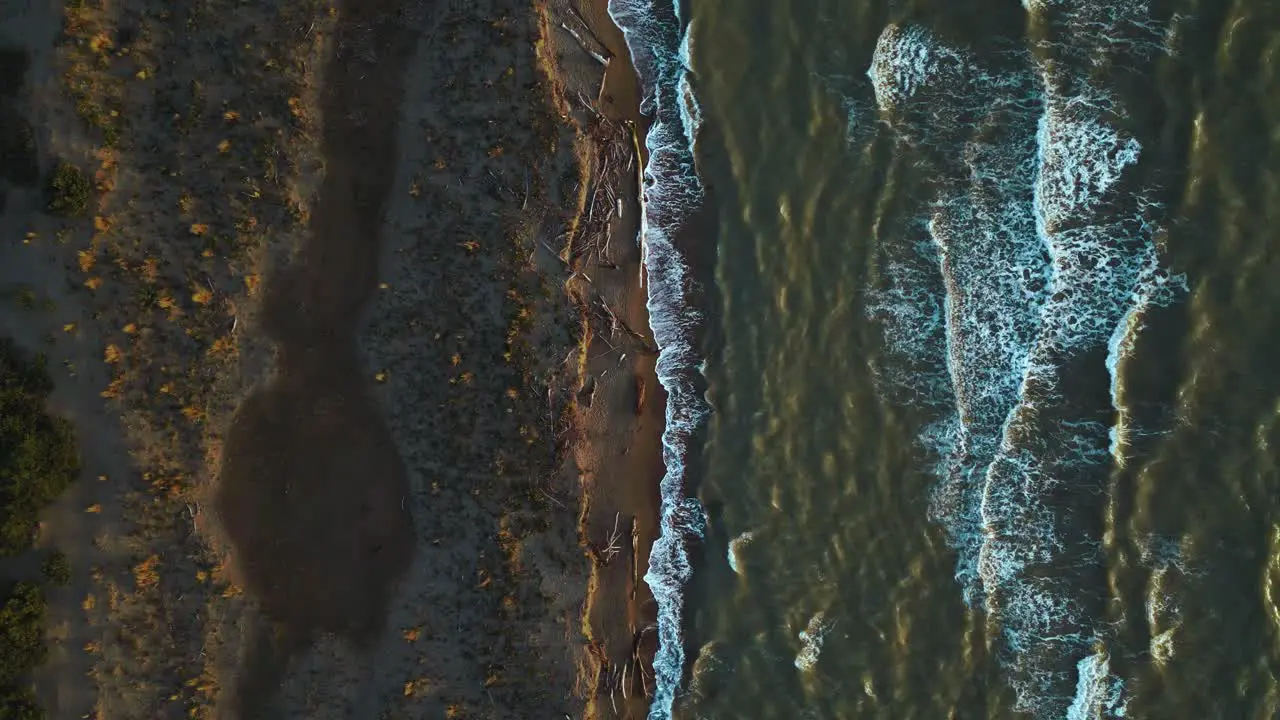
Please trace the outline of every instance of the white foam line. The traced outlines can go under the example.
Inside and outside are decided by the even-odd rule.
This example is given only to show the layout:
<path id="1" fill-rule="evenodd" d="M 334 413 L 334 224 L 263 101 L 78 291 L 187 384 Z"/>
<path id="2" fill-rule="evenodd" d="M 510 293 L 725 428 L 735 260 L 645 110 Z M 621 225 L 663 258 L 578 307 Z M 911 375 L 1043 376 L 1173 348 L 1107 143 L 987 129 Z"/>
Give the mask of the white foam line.
<path id="1" fill-rule="evenodd" d="M 683 639 L 684 588 L 693 575 L 687 545 L 704 537 L 706 518 L 698 500 L 687 496 L 685 460 L 691 435 L 701 426 L 711 408 L 697 388 L 701 362 L 693 343 L 703 318 L 690 303 L 691 271 L 675 242 L 692 214 L 701 206 L 703 191 L 693 165 L 693 145 L 701 115 L 689 80 L 690 44 L 680 17 L 679 0 L 609 0 L 609 15 L 622 30 L 641 84 L 641 112 L 654 120 L 645 140 L 649 153 L 642 185 L 641 241 L 651 328 L 659 351 L 656 373 L 667 393 L 666 422 L 662 438 L 665 473 L 660 483 L 661 513 L 659 536 L 654 542 L 645 579 L 656 597 L 659 642 L 654 662 L 655 684 L 649 719 L 669 720 L 686 661 Z"/>

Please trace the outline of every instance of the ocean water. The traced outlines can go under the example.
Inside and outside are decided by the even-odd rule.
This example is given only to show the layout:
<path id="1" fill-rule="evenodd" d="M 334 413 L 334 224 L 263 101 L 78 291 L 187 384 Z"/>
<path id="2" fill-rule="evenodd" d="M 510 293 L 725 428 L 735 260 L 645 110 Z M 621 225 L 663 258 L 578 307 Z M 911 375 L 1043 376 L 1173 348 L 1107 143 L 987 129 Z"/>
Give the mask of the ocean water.
<path id="1" fill-rule="evenodd" d="M 660 644 L 652 718 L 1280 718 L 1280 233 L 1280 3 L 1269 0 L 611 0 L 610 12 L 626 33 L 652 119 L 642 233 L 661 380 L 668 391 L 662 535 L 647 576 L 659 603 Z"/>

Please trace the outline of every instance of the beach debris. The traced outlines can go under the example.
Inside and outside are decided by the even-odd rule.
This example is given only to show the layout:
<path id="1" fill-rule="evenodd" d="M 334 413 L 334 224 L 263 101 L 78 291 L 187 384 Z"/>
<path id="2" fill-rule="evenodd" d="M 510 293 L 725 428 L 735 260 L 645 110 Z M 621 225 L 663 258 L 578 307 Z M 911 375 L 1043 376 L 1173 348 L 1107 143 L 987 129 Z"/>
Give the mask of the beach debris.
<path id="1" fill-rule="evenodd" d="M 631 524 L 631 538 L 632 548 L 631 567 L 632 575 L 631 596 L 634 601 L 637 588 L 641 587 L 641 553 L 644 546 L 641 542 L 639 530 L 639 522 L 637 517 L 633 516 Z M 637 648 L 633 646 L 633 655 Z"/>
<path id="2" fill-rule="evenodd" d="M 551 494 L 543 488 L 539 488 L 540 493 L 554 504 L 562 509 L 566 509 L 566 505 Z"/>
<path id="3" fill-rule="evenodd" d="M 608 566 L 611 562 L 621 551 L 620 541 L 621 537 L 621 532 L 619 527 L 620 519 L 620 512 L 615 513 L 615 521 L 610 535 L 608 539 L 608 544 L 600 553 L 602 565 Z"/>
<path id="4" fill-rule="evenodd" d="M 568 263 L 561 253 L 556 252 L 545 240 L 539 239 L 539 243 L 558 261 L 564 266 L 568 266 Z"/>
<path id="5" fill-rule="evenodd" d="M 648 354 L 657 354 L 657 348 L 642 334 L 636 331 L 624 320 L 618 317 L 603 299 L 599 299 L 598 304 L 610 322 L 610 337 L 614 337 L 620 328 L 639 343 L 642 351 Z"/>
<path id="6" fill-rule="evenodd" d="M 589 49 L 578 34 L 570 29 L 562 22 L 561 25 L 573 35 L 588 53 L 604 66 L 608 67 L 609 63 L 613 56 L 607 45 L 593 32 L 590 25 L 575 7 L 568 5 L 567 10 L 582 26 L 588 35 L 600 49 L 599 53 Z"/>
<path id="7" fill-rule="evenodd" d="M 595 104 L 591 102 L 579 91 L 577 94 L 577 98 L 582 106 L 593 114 L 602 121 L 606 119 L 603 117 L 595 106 Z"/>
<path id="8" fill-rule="evenodd" d="M 590 46 L 588 44 L 579 33 L 563 22 L 559 26 L 568 32 L 590 56 L 607 68 L 609 65 L 610 60 L 602 55 Z"/>

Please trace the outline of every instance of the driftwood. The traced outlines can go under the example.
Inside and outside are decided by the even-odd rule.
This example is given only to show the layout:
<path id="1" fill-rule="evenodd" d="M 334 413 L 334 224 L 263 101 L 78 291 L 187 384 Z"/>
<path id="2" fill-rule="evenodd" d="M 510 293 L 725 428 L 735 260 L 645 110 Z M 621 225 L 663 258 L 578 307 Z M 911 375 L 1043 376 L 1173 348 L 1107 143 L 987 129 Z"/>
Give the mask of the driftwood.
<path id="1" fill-rule="evenodd" d="M 615 521 L 610 535 L 608 539 L 608 544 L 601 553 L 603 566 L 608 566 L 612 561 L 621 551 L 620 543 L 621 533 L 619 528 L 620 518 L 620 513 L 615 513 Z"/>
<path id="2" fill-rule="evenodd" d="M 612 310 L 604 300 L 600 299 L 597 306 L 602 309 L 610 323 L 610 336 L 612 337 L 617 331 L 620 328 L 639 342 L 642 351 L 651 354 L 657 354 L 658 350 L 650 342 L 644 335 L 636 331 L 624 320 L 618 317 L 616 313 Z"/>
<path id="3" fill-rule="evenodd" d="M 606 68 L 609 66 L 610 58 L 604 56 L 591 47 L 587 43 L 578 32 L 571 28 L 565 22 L 560 22 L 560 27 L 567 31 L 579 44 L 582 49 Z M 587 26 L 587 31 L 599 44 L 599 42 Z M 607 54 L 610 51 L 600 43 Z"/>

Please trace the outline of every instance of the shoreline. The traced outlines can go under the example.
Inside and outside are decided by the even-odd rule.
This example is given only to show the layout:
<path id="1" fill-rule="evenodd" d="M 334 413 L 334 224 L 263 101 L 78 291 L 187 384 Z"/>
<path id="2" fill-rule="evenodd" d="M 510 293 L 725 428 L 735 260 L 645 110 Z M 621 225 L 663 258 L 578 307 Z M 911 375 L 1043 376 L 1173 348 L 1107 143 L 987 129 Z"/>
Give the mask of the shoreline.
<path id="1" fill-rule="evenodd" d="M 582 184 L 577 225 L 568 234 L 562 256 L 572 274 L 564 287 L 578 307 L 583 326 L 574 391 L 572 453 L 578 468 L 583 496 L 578 530 L 593 564 L 582 618 L 587 648 L 581 681 L 589 693 L 585 717 L 646 718 L 655 684 L 653 662 L 657 647 L 657 608 L 652 591 L 643 578 L 649 567 L 649 554 L 659 532 L 659 483 L 664 473 L 661 439 L 665 426 L 666 396 L 656 374 L 657 349 L 649 323 L 644 258 L 639 246 L 641 219 L 640 179 L 647 159 L 642 142 L 647 122 L 640 114 L 637 76 L 621 31 L 608 15 L 607 0 L 592 0 L 580 13 L 564 2 L 552 3 L 546 21 L 547 60 L 559 91 L 562 115 L 577 128 Z"/>

